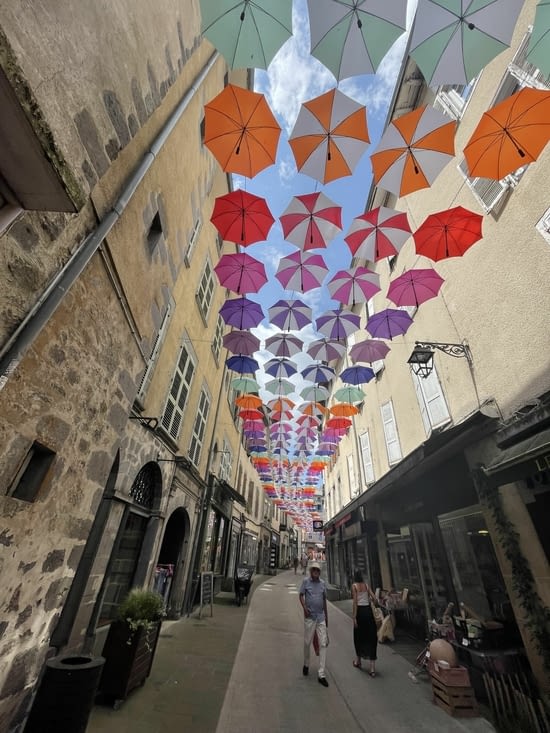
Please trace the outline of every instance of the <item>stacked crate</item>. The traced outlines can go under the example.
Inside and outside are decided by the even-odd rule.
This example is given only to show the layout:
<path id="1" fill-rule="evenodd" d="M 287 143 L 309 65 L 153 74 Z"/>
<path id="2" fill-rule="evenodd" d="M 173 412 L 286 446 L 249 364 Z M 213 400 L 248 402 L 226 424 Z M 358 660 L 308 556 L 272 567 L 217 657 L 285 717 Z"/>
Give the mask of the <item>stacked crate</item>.
<path id="1" fill-rule="evenodd" d="M 470 682 L 468 670 L 464 667 L 442 668 L 437 662 L 430 660 L 428 665 L 430 674 L 434 702 L 452 717 L 476 717 L 478 713 L 476 699 Z"/>

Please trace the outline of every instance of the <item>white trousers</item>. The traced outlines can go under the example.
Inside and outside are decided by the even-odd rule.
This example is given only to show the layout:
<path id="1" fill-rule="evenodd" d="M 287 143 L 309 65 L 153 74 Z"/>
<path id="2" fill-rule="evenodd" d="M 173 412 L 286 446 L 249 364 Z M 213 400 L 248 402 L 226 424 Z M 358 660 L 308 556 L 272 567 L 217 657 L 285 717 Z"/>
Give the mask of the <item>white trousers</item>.
<path id="1" fill-rule="evenodd" d="M 318 677 L 325 677 L 326 654 L 328 643 L 328 638 L 326 625 L 325 621 L 317 621 L 311 618 L 304 618 L 304 666 L 309 667 L 311 646 L 316 629 L 318 635 L 320 648 L 319 653 L 319 662 Z"/>

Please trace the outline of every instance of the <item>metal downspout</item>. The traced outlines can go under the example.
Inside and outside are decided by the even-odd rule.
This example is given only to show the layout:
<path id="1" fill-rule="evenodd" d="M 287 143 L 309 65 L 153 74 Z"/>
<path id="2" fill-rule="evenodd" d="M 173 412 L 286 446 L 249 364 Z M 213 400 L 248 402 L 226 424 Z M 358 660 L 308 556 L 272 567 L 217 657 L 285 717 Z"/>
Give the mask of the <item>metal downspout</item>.
<path id="1" fill-rule="evenodd" d="M 23 358 L 25 354 L 54 313 L 69 290 L 81 274 L 103 241 L 120 218 L 132 197 L 190 103 L 219 57 L 219 52 L 214 52 L 178 104 L 126 183 L 111 210 L 102 220 L 96 229 L 86 237 L 78 249 L 47 287 L 38 300 L 0 351 L 0 392 Z"/>

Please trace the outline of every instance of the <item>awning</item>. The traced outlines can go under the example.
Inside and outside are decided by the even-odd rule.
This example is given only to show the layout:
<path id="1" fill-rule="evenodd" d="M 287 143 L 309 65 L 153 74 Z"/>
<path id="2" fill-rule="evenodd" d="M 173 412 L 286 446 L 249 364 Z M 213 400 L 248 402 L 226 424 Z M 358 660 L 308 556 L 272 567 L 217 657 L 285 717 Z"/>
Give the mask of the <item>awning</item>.
<path id="1" fill-rule="evenodd" d="M 499 456 L 487 466 L 482 469 L 487 476 L 498 478 L 500 483 L 508 481 L 513 481 L 523 477 L 535 474 L 545 470 L 550 470 L 550 429 L 546 429 L 501 451 Z"/>

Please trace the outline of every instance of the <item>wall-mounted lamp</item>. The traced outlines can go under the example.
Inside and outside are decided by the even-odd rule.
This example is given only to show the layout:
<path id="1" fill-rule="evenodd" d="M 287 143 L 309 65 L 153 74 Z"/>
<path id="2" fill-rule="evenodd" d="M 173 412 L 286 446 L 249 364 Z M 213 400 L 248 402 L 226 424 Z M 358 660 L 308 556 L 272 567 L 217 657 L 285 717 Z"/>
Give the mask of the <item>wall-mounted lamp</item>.
<path id="1" fill-rule="evenodd" d="M 189 468 L 192 466 L 191 461 L 187 457 L 183 456 L 179 456 L 177 455 L 172 458 L 168 459 L 164 459 L 160 457 L 160 453 L 157 456 L 157 462 L 168 462 L 175 463 L 184 467 L 185 468 Z"/>
<path id="2" fill-rule="evenodd" d="M 462 344 L 434 342 L 417 342 L 407 362 L 418 377 L 425 379 L 430 375 L 433 369 L 433 356 L 436 349 L 454 357 L 465 357 L 471 367 L 472 363 L 472 356 L 468 345 L 464 341 Z"/>
<path id="3" fill-rule="evenodd" d="M 138 420 L 143 426 L 148 428 L 152 430 L 156 430 L 158 426 L 158 418 L 154 417 L 146 416 L 138 415 L 140 416 L 129 416 L 129 420 Z"/>

